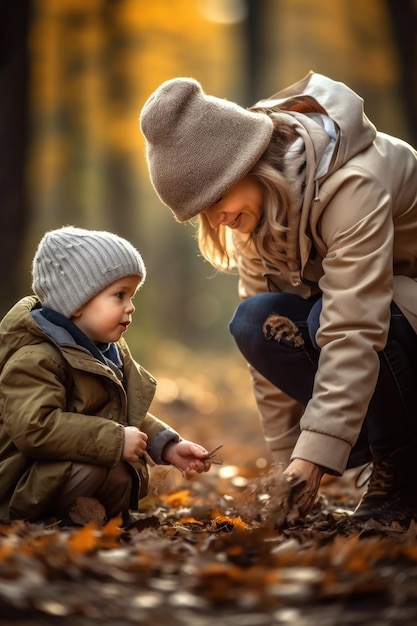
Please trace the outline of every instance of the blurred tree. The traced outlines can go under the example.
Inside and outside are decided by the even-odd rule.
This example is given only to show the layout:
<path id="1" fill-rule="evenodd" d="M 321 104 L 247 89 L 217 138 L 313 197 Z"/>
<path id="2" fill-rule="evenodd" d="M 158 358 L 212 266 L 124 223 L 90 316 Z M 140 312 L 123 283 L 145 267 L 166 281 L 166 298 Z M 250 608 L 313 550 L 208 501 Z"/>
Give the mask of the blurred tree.
<path id="1" fill-rule="evenodd" d="M 398 0 L 386 0 L 389 17 L 398 58 L 398 64 L 400 80 L 400 89 L 403 108 L 410 135 L 410 140 L 417 148 L 417 121 L 416 117 L 417 109 L 417 5 L 415 0 L 403 0 L 399 3 Z"/>
<path id="2" fill-rule="evenodd" d="M 244 25 L 244 31 L 246 35 L 247 55 L 247 61 L 246 65 L 247 69 L 246 76 L 247 91 L 246 96 L 246 106 L 250 106 L 266 95 L 261 93 L 262 85 L 261 79 L 265 53 L 264 48 L 263 26 L 266 16 L 268 6 L 265 0 L 247 0 L 248 13 Z M 274 20 L 278 20 L 279 8 L 275 10 Z"/>
<path id="3" fill-rule="evenodd" d="M 37 242 L 45 230 L 69 223 L 92 228 L 111 229 L 131 239 L 141 250 L 148 266 L 149 279 L 140 294 L 140 332 L 152 341 L 163 334 L 193 346 L 231 346 L 227 323 L 237 301 L 236 278 L 219 276 L 213 281 L 206 280 L 213 270 L 198 258 L 196 243 L 187 227 L 177 225 L 151 189 L 145 161 L 143 139 L 138 130 L 138 113 L 147 96 L 163 81 L 178 75 L 195 76 L 207 92 L 248 105 L 273 93 L 313 69 L 348 83 L 365 98 L 369 115 L 383 129 L 408 139 L 398 91 L 399 64 L 395 58 L 386 2 L 355 0 L 216 0 L 33 0 L 3 0 L 0 11 L 0 130 L 3 141 L 1 177 L 3 229 L 0 238 L 1 306 L 3 310 L 30 287 L 29 265 Z M 404 50 L 401 56 L 405 77 L 415 72 L 415 57 L 408 42 L 412 62 Z M 404 0 L 391 25 L 401 21 L 404 7 L 411 18 L 411 0 Z M 410 127 L 414 123 L 415 94 L 403 102 L 409 106 Z M 30 113 L 29 153 L 25 149 L 27 135 L 26 112 L 28 97 Z M 27 40 L 30 57 L 30 90 L 28 94 Z M 19 283 L 17 276 L 19 262 L 25 270 Z M 25 155 L 28 173 L 25 187 Z"/>
<path id="4" fill-rule="evenodd" d="M 31 63 L 33 78 L 31 85 L 31 146 L 29 182 L 34 199 L 34 208 L 27 235 L 28 265 L 35 245 L 44 230 L 72 222 L 80 226 L 109 229 L 129 238 L 139 247 L 148 265 L 149 279 L 141 294 L 141 323 L 142 335 L 160 334 L 163 327 L 179 340 L 189 336 L 206 341 L 196 322 L 201 320 L 187 303 L 196 294 L 196 284 L 212 270 L 196 260 L 196 245 L 189 233 L 179 227 L 158 203 L 147 177 L 143 141 L 138 128 L 138 116 L 141 105 L 159 83 L 180 73 L 197 77 L 214 93 L 220 85 L 232 88 L 240 83 L 240 73 L 230 71 L 237 66 L 237 29 L 223 25 L 220 3 L 189 0 L 160 0 L 150 3 L 145 0 L 34 0 L 34 13 L 30 39 Z M 165 319 L 169 309 L 169 326 Z"/>
<path id="5" fill-rule="evenodd" d="M 25 182 L 25 172 L 28 126 L 27 112 L 28 108 L 28 80 L 29 76 L 27 42 L 30 13 L 30 0 L 3 0 L 0 4 L 0 180 L 1 206 L 0 253 L 0 279 L 2 304 L 6 309 L 20 296 L 20 267 L 23 251 L 25 226 L 28 210 Z"/>
<path id="6" fill-rule="evenodd" d="M 133 209 L 137 200 L 137 190 L 133 171 L 132 146 L 132 134 L 137 128 L 137 120 L 131 116 L 135 90 L 129 74 L 131 44 L 129 34 L 120 18 L 123 0 L 91 0 L 87 3 L 76 0 L 36 0 L 31 36 L 33 79 L 31 96 L 32 118 L 32 156 L 31 183 L 38 199 L 36 224 L 39 230 L 59 226 L 68 220 L 86 227 L 98 227 L 98 223 L 123 235 L 132 235 L 133 225 L 137 219 Z"/>

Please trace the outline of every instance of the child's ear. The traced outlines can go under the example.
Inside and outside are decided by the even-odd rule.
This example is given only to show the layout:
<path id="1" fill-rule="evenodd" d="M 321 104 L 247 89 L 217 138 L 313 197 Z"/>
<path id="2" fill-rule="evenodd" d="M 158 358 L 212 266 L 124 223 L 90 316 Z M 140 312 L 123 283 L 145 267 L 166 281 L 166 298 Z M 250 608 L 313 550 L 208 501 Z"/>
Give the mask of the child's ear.
<path id="1" fill-rule="evenodd" d="M 77 318 L 81 316 L 82 312 L 82 308 L 80 308 L 71 315 L 71 318 Z"/>

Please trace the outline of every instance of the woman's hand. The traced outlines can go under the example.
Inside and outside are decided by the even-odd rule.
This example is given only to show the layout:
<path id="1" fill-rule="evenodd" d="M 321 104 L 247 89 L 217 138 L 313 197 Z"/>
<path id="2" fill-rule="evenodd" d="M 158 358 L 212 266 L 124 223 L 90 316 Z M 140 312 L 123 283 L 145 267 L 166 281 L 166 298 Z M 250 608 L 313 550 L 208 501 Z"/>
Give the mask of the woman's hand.
<path id="1" fill-rule="evenodd" d="M 294 459 L 283 473 L 283 477 L 294 487 L 299 486 L 299 493 L 296 502 L 301 514 L 307 514 L 313 507 L 315 500 L 324 471 L 322 467 L 308 461 L 300 459 Z M 304 483 L 303 488 L 301 485 Z"/>
<path id="2" fill-rule="evenodd" d="M 212 464 L 208 458 L 208 451 L 201 446 L 192 442 L 185 440 L 178 442 L 170 442 L 165 445 L 162 455 L 163 460 L 178 468 L 184 472 L 186 476 L 190 476 L 194 473 L 208 472 Z"/>
<path id="3" fill-rule="evenodd" d="M 124 445 L 122 459 L 131 462 L 137 462 L 146 450 L 148 437 L 144 432 L 133 426 L 128 426 L 124 428 Z"/>

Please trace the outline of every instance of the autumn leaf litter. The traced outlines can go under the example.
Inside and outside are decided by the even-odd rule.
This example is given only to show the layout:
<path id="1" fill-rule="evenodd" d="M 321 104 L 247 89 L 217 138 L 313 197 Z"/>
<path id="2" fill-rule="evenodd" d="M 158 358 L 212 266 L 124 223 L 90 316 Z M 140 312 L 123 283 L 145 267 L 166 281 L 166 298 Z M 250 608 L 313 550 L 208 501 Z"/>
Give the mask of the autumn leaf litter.
<path id="1" fill-rule="evenodd" d="M 306 608 L 323 611 L 323 604 L 334 608 L 342 603 L 374 602 L 379 597 L 379 610 L 388 620 L 393 608 L 407 616 L 415 608 L 417 597 L 417 546 L 415 524 L 406 529 L 397 526 L 381 527 L 373 521 L 358 529 L 349 519 L 346 498 L 335 497 L 331 480 L 324 488 L 313 512 L 303 521 L 299 520 L 288 492 L 283 490 L 279 468 L 272 468 L 260 476 L 249 480 L 243 489 L 222 478 L 221 469 L 187 482 L 181 476 L 174 490 L 161 492 L 161 468 L 157 468 L 159 489 L 144 499 L 142 508 L 123 529 L 118 518 L 103 525 L 92 506 L 90 522 L 83 526 L 64 527 L 18 522 L 0 525 L 0 604 L 3 615 L 41 616 L 46 620 L 78 617 L 88 623 L 101 619 L 123 619 L 122 623 L 135 623 L 139 616 L 154 619 L 156 624 L 196 623 L 196 616 L 207 617 L 220 609 L 230 624 L 243 624 L 242 619 L 233 623 L 233 615 L 252 615 L 252 623 L 287 623 L 279 618 L 294 616 Z M 88 516 L 89 501 L 84 501 L 83 515 Z M 276 621 L 262 622 L 264 616 Z"/>
<path id="2" fill-rule="evenodd" d="M 364 623 L 385 626 L 417 623 L 417 534 L 414 522 L 407 530 L 394 523 L 387 528 L 372 520 L 359 527 L 351 521 L 350 514 L 362 494 L 355 485 L 356 472 L 350 471 L 340 478 L 324 477 L 315 509 L 303 520 L 298 519 L 296 500 L 281 479 L 282 467 L 269 467 L 249 388 L 241 382 L 248 373 L 229 361 L 213 369 L 207 359 L 207 372 L 188 378 L 188 386 L 171 375 L 178 390 L 186 388 L 187 394 L 165 403 L 157 399 L 154 411 L 186 436 L 204 444 L 217 461 L 209 472 L 187 480 L 176 468 L 151 467 L 151 491 L 125 529 L 117 519 L 104 524 L 103 511 L 87 499 L 78 502 L 73 527 L 22 522 L 0 525 L 0 624 L 73 626 L 149 624 L 156 626 L 212 626 L 216 619 L 222 626 L 329 625 L 347 626 Z M 201 371 L 201 366 L 193 362 L 189 353 L 170 351 L 172 372 Z M 164 348 L 164 371 L 169 366 Z"/>

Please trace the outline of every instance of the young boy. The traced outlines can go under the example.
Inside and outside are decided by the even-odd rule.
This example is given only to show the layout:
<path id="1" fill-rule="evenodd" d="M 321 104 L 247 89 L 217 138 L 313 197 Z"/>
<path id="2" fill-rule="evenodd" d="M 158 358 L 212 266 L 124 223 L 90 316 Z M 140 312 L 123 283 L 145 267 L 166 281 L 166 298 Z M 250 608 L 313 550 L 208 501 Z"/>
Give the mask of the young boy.
<path id="1" fill-rule="evenodd" d="M 68 518 L 79 496 L 97 499 L 104 508 L 108 519 L 138 508 L 139 498 L 146 494 L 148 477 L 144 451 L 158 464 L 173 464 L 187 473 L 208 471 L 210 467 L 207 450 L 192 442 L 181 439 L 177 432 L 148 412 L 157 382 L 134 360 L 122 335 L 128 328 L 134 311 L 133 298 L 145 279 L 146 271 L 141 255 L 128 241 L 112 233 L 82 229 L 69 226 L 46 233 L 38 246 L 32 269 L 34 295 L 23 298 L 6 315 L 0 323 L 0 520 L 23 519 Z"/>

